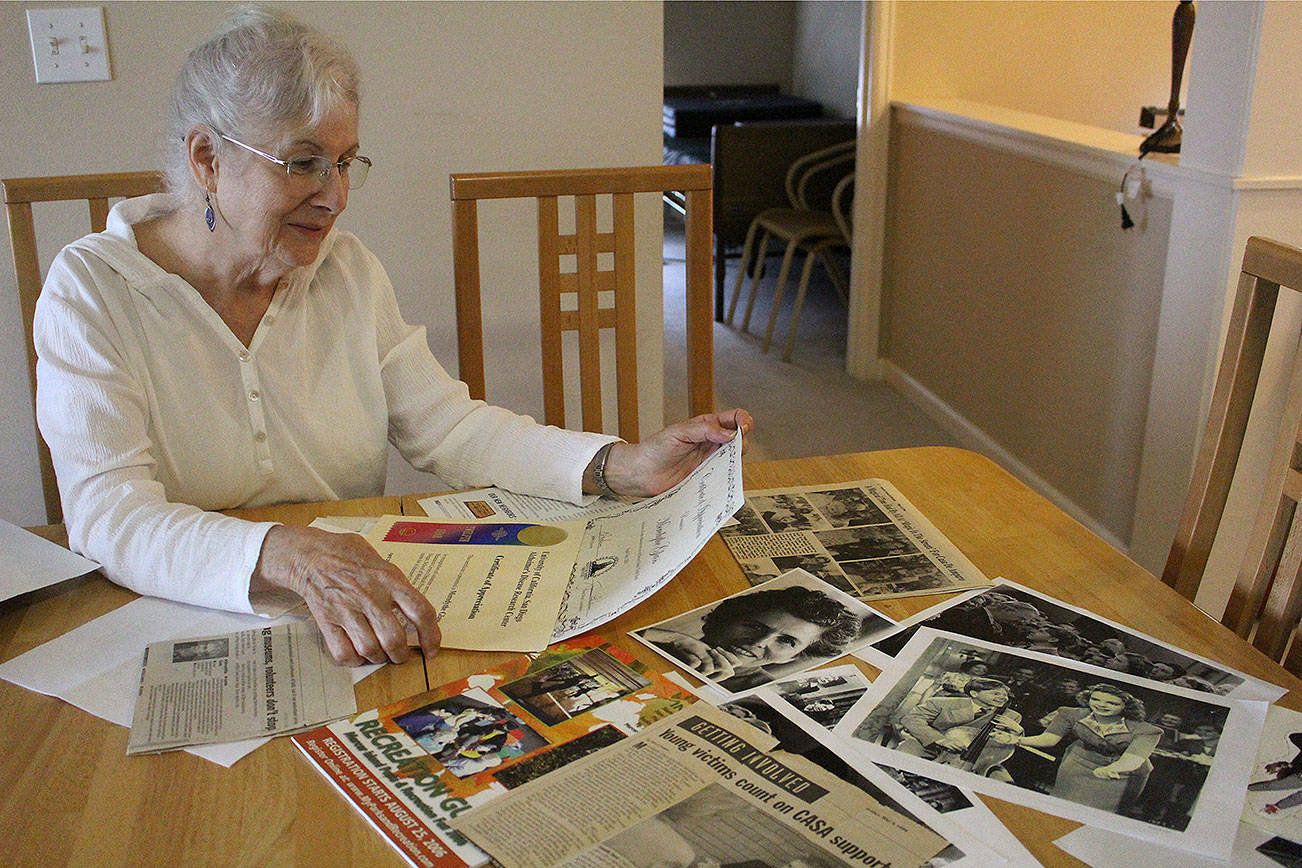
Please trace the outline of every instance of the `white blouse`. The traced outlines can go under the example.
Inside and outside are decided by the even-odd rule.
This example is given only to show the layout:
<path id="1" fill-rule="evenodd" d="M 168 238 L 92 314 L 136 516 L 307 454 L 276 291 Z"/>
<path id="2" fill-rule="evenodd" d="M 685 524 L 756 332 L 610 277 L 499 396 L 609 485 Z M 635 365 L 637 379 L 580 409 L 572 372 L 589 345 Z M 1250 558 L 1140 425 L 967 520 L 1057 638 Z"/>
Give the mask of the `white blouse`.
<path id="1" fill-rule="evenodd" d="M 318 261 L 285 276 L 247 348 L 187 281 L 165 271 L 138 250 L 132 226 L 171 207 L 162 194 L 119 202 L 110 213 L 107 230 L 67 246 L 54 261 L 36 308 L 34 331 L 38 358 L 37 420 L 55 465 L 71 547 L 101 563 L 108 578 L 142 593 L 233 611 L 252 611 L 248 584 L 269 525 L 220 516 L 212 510 L 286 502 L 328 500 L 382 494 L 386 473 L 386 442 L 391 442 L 409 462 L 457 486 L 492 485 L 574 502 L 580 500 L 583 469 L 608 436 L 563 431 L 469 398 L 465 385 L 449 376 L 429 352 L 424 329 L 402 321 L 392 286 L 377 259 L 351 234 L 335 230 L 324 240 Z"/>

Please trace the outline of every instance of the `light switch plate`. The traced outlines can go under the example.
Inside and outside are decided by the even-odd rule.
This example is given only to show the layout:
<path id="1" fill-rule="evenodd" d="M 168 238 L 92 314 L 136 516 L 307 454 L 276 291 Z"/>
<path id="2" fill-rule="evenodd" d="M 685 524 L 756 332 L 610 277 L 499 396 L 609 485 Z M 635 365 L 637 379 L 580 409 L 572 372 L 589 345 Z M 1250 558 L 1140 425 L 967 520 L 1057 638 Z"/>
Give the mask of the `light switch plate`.
<path id="1" fill-rule="evenodd" d="M 37 83 L 48 83 L 111 80 L 110 61 L 102 6 L 89 7 L 33 9 L 26 10 Z"/>

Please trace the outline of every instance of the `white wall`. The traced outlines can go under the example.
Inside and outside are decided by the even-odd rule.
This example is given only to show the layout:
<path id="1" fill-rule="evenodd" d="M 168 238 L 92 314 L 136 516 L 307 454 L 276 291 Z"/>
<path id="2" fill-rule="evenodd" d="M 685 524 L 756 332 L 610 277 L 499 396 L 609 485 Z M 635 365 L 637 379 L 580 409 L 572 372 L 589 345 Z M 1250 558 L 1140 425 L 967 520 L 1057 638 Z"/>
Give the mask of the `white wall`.
<path id="1" fill-rule="evenodd" d="M 354 196 L 340 225 L 358 233 L 388 267 L 407 320 L 427 325 L 434 353 L 455 371 L 447 175 L 453 171 L 651 164 L 660 162 L 659 124 L 662 78 L 662 16 L 659 2 L 437 2 L 427 3 L 335 2 L 291 4 L 293 13 L 346 41 L 363 68 L 362 143 L 377 165 L 365 189 Z M 34 83 L 23 3 L 0 5 L 0 177 L 156 168 L 167 94 L 185 51 L 210 34 L 229 4 L 140 2 L 105 4 L 114 79 L 108 82 L 38 86 Z M 25 525 L 43 521 L 18 306 L 5 235 L 0 246 L 0 442 L 0 518 Z M 640 314 L 640 351 L 649 371 L 660 371 L 658 208 L 643 228 L 647 305 Z M 531 411 L 541 402 L 527 403 L 511 381 L 536 369 L 536 343 L 489 332 L 489 357 L 510 355 L 506 375 L 489 379 L 489 397 Z M 485 318 L 514 320 L 513 310 L 537 308 L 524 266 L 496 282 Z M 431 480 L 400 472 L 391 478 L 390 491 L 429 488 Z M 660 407 L 660 381 L 644 378 L 644 416 Z M 42 250 L 44 260 L 82 231 L 62 220 L 56 229 L 66 234 Z"/>
<path id="2" fill-rule="evenodd" d="M 793 57 L 792 92 L 821 102 L 827 114 L 845 118 L 857 117 L 859 70 L 863 39 L 864 3 L 860 0 L 806 0 L 797 4 Z"/>
<path id="3" fill-rule="evenodd" d="M 1299 79 L 1296 63 L 1286 62 L 1302 29 L 1302 3 L 1216 2 L 1198 6 L 1203 45 L 1190 70 L 1189 127 L 1181 165 L 1191 170 L 1173 219 L 1171 255 L 1159 331 L 1146 445 L 1131 556 L 1151 570 L 1160 570 L 1170 547 L 1205 418 L 1217 359 L 1246 241 L 1254 234 L 1302 247 L 1302 151 L 1294 137 L 1281 134 L 1281 125 L 1295 113 Z M 1256 511 L 1302 318 L 1297 302 L 1282 298 L 1233 487 L 1197 600 L 1206 611 L 1219 614 L 1229 594 Z M 1192 127 L 1198 117 L 1216 117 L 1217 123 Z"/>

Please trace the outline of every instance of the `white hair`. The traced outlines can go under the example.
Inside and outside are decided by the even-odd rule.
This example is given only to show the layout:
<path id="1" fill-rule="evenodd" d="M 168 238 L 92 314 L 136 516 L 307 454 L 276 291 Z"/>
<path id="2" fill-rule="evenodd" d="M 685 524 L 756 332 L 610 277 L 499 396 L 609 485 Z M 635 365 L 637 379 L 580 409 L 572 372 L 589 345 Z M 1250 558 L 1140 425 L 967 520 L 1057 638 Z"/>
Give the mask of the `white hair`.
<path id="1" fill-rule="evenodd" d="M 166 186 L 170 192 L 184 196 L 199 195 L 188 166 L 188 151 L 184 138 L 192 127 L 200 124 L 238 139 L 304 132 L 316 127 L 341 101 L 357 106 L 360 100 L 360 75 L 356 61 L 338 41 L 286 14 L 260 5 L 236 7 L 213 37 L 189 53 L 172 94 L 165 167 Z"/>

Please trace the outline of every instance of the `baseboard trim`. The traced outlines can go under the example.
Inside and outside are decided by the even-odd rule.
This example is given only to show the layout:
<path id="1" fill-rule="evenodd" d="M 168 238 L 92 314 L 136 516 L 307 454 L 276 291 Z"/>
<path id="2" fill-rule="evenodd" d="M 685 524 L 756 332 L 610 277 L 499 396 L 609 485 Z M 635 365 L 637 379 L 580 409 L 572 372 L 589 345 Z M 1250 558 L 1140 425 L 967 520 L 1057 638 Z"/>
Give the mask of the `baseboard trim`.
<path id="1" fill-rule="evenodd" d="M 933 421 L 957 440 L 963 447 L 987 456 L 1119 551 L 1128 554 L 1128 545 L 1103 526 L 1065 495 L 1037 474 L 991 437 L 933 393 L 887 359 L 880 359 L 879 364 L 884 381 L 921 410 Z"/>

